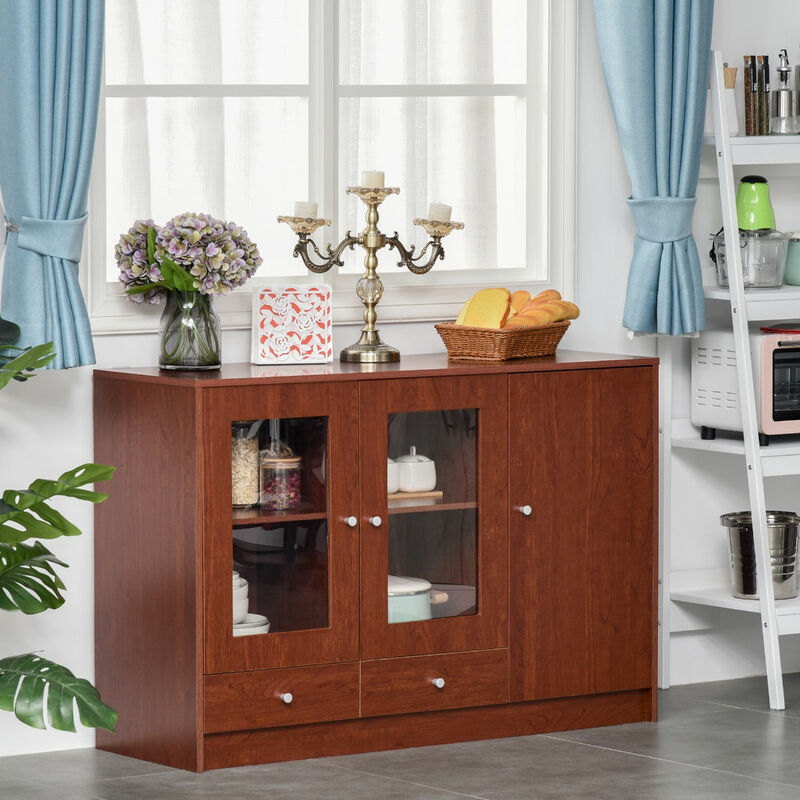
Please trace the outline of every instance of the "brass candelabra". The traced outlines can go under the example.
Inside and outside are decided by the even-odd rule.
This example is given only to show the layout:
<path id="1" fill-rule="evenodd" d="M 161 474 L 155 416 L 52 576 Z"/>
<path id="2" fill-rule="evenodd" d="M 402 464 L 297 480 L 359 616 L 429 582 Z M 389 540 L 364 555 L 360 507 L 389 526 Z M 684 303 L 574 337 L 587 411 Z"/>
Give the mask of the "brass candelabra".
<path id="1" fill-rule="evenodd" d="M 396 249 L 400 257 L 397 267 L 406 267 L 414 274 L 424 274 L 431 270 L 438 259 L 443 259 L 445 254 L 441 240 L 454 230 L 463 229 L 464 223 L 433 219 L 414 218 L 413 223 L 422 227 L 430 237 L 416 256 L 414 244 L 407 248 L 400 242 L 397 231 L 389 238 L 378 229 L 378 207 L 390 194 L 399 194 L 399 188 L 354 186 L 346 189 L 347 194 L 356 194 L 367 207 L 365 218 L 366 226 L 360 234 L 354 237 L 348 229 L 344 238 L 334 247 L 329 244 L 322 253 L 310 236 L 321 226 L 331 224 L 329 219 L 292 216 L 278 216 L 278 222 L 286 222 L 299 237 L 293 251 L 294 257 L 300 257 L 309 271 L 323 274 L 335 266 L 343 266 L 342 255 L 345 250 L 359 245 L 365 249 L 364 272 L 356 285 L 356 292 L 364 307 L 364 323 L 359 340 L 340 351 L 340 360 L 345 362 L 374 363 L 399 361 L 400 353 L 398 349 L 382 341 L 376 324 L 377 316 L 376 307 L 382 297 L 384 288 L 377 271 L 378 263 L 377 252 L 385 246 Z M 319 259 L 319 264 L 312 258 L 312 253 Z"/>

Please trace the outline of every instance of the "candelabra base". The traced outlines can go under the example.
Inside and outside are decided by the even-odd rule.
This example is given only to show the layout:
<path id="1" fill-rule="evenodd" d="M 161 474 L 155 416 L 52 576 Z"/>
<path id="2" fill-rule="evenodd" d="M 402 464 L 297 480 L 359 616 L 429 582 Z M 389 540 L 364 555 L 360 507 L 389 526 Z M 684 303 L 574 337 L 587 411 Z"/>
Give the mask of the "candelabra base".
<path id="1" fill-rule="evenodd" d="M 398 362 L 400 358 L 400 351 L 396 348 L 381 341 L 378 331 L 362 331 L 360 339 L 342 350 L 340 354 L 340 361 L 354 363 L 383 363 Z"/>

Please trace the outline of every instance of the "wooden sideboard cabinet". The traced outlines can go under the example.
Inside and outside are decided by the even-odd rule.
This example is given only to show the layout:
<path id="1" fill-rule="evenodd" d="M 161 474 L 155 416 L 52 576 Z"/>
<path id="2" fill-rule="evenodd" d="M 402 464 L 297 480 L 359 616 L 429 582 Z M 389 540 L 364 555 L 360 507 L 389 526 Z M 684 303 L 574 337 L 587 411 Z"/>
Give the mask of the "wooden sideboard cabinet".
<path id="1" fill-rule="evenodd" d="M 651 720 L 656 719 L 657 362 L 653 359 L 565 352 L 551 358 L 484 364 L 448 363 L 445 355 L 407 356 L 398 364 L 365 368 L 348 364 L 272 367 L 230 365 L 217 372 L 170 373 L 155 369 L 97 370 L 94 378 L 95 460 L 117 466 L 108 501 L 95 509 L 96 682 L 104 700 L 120 711 L 116 734 L 97 731 L 98 748 L 191 770 Z M 233 573 L 247 584 L 246 618 L 234 626 Z M 403 457 L 396 467 L 402 491 L 390 493 L 387 458 Z"/>

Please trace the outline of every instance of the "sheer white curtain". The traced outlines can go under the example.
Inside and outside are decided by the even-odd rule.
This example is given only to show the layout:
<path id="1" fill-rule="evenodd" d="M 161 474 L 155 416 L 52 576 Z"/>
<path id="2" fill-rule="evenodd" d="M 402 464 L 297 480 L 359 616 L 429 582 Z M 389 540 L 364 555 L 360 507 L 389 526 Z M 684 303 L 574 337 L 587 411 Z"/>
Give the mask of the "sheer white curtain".
<path id="1" fill-rule="evenodd" d="M 421 232 L 410 224 L 413 217 L 425 215 L 430 200 L 452 204 L 454 218 L 468 223 L 465 232 L 447 240 L 447 258 L 436 269 L 482 269 L 523 264 L 525 247 L 504 245 L 499 235 L 515 224 L 517 234 L 524 229 L 524 181 L 517 177 L 525 172 L 525 102 L 514 96 L 491 96 L 498 77 L 506 83 L 525 84 L 525 3 L 514 0 L 342 0 L 340 7 L 340 187 L 356 182 L 362 169 L 384 169 L 388 185 L 401 186 L 400 198 L 390 197 L 381 207 L 382 230 L 400 230 L 407 240 L 422 240 Z M 346 227 L 360 230 L 364 211 L 350 199 L 341 199 L 339 208 Z M 393 90 L 380 96 L 383 85 Z M 349 269 L 359 268 L 351 257 Z M 448 95 L 446 86 L 458 89 Z M 496 48 L 498 37 L 504 46 Z M 498 154 L 505 162 L 498 166 Z"/>
<path id="2" fill-rule="evenodd" d="M 106 231 L 107 251 L 134 219 L 151 216 L 160 223 L 184 211 L 202 211 L 243 224 L 265 254 L 286 254 L 272 270 L 305 275 L 302 265 L 293 259 L 274 217 L 292 207 L 292 201 L 308 194 L 308 3 L 293 0 L 121 0 L 108 3 L 106 45 Z M 277 88 L 282 84 L 300 85 L 305 96 L 287 96 Z M 113 259 L 109 259 L 108 278 L 117 277 Z M 236 91 L 226 96 L 226 86 L 235 85 Z"/>

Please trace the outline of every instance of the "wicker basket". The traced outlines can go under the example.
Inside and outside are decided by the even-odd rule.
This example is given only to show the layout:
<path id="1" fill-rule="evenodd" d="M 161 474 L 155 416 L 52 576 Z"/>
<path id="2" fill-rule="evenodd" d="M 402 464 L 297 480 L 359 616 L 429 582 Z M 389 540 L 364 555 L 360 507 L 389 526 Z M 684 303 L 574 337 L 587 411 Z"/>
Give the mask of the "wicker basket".
<path id="1" fill-rule="evenodd" d="M 553 355 L 559 342 L 570 325 L 569 321 L 564 321 L 537 328 L 527 327 L 518 327 L 495 329 L 457 325 L 453 323 L 439 323 L 434 326 L 444 342 L 450 359 L 468 361 L 497 361 Z"/>

